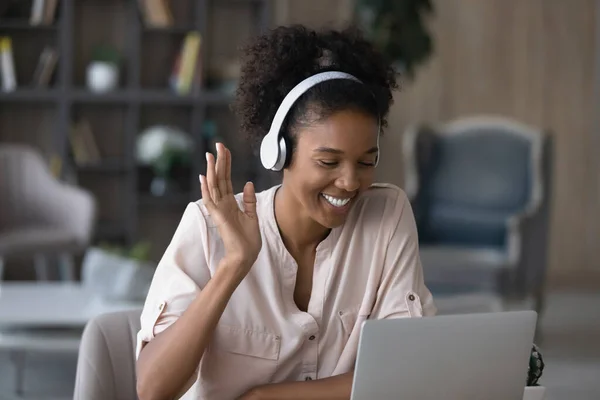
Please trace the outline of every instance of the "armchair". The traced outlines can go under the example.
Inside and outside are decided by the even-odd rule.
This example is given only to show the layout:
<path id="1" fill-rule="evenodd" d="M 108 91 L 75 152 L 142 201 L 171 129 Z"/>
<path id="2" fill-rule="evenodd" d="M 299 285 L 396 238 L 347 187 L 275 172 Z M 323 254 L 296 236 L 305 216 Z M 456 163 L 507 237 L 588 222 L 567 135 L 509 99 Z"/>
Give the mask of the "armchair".
<path id="1" fill-rule="evenodd" d="M 140 328 L 140 310 L 112 312 L 100 315 L 94 318 L 86 325 L 81 340 L 78 356 L 75 386 L 73 400 L 102 400 L 106 399 L 123 400 L 137 400 L 135 355 L 136 335 Z"/>
<path id="2" fill-rule="evenodd" d="M 405 163 L 405 189 L 414 209 L 419 235 L 421 257 L 426 281 L 433 291 L 452 292 L 490 292 L 499 297 L 503 304 L 510 300 L 533 300 L 535 310 L 540 314 L 544 304 L 544 282 L 546 271 L 551 192 L 552 141 L 550 136 L 542 131 L 506 118 L 490 116 L 464 118 L 436 127 L 420 125 L 409 128 L 403 139 L 403 152 Z"/>
<path id="3" fill-rule="evenodd" d="M 0 149 L 0 279 L 3 272 L 4 258 L 15 256 L 33 256 L 37 279 L 48 278 L 48 256 L 55 256 L 60 259 L 61 273 L 65 279 L 74 279 L 74 267 L 73 254 L 84 250 L 90 241 L 94 225 L 96 208 L 95 200 L 89 192 L 60 182 L 53 177 L 40 154 L 29 146 L 18 144 L 1 144 Z"/>

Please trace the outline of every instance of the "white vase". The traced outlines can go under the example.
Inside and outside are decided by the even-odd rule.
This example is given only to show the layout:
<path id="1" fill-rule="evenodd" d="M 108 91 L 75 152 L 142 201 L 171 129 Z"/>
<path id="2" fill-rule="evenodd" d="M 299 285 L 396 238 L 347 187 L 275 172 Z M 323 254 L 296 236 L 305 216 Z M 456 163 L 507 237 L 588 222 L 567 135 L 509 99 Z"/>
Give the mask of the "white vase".
<path id="1" fill-rule="evenodd" d="M 96 247 L 92 247 L 87 250 L 82 263 L 82 284 L 87 287 L 104 299 L 115 301 L 142 301 L 146 296 L 155 271 L 155 265 L 152 263 L 142 262 L 117 255 Z"/>
<path id="2" fill-rule="evenodd" d="M 112 63 L 96 61 L 89 64 L 86 71 L 86 83 L 89 90 L 96 93 L 100 93 L 113 90 L 118 87 L 119 81 L 119 70 L 117 65 Z"/>
<path id="3" fill-rule="evenodd" d="M 543 386 L 528 386 L 525 388 L 523 400 L 544 400 L 545 398 L 546 388 Z"/>

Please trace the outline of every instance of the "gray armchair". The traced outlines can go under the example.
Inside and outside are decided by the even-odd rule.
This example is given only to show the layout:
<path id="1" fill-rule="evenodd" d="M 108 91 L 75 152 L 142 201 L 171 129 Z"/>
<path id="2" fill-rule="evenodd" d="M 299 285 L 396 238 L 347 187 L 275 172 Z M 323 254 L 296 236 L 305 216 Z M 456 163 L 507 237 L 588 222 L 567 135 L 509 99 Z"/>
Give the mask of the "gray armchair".
<path id="1" fill-rule="evenodd" d="M 89 244 L 95 220 L 96 202 L 90 193 L 79 188 L 67 185 L 55 179 L 40 154 L 29 146 L 17 144 L 1 144 L 0 149 L 0 278 L 2 277 L 4 261 L 7 257 L 34 257 L 37 279 L 46 279 L 48 275 L 49 257 L 54 257 L 60 260 L 60 271 L 65 279 L 74 279 L 74 266 L 73 255 L 83 251 Z"/>
<path id="2" fill-rule="evenodd" d="M 140 310 L 114 312 L 105 314 L 94 318 L 86 325 L 82 337 L 78 357 L 74 395 L 73 400 L 137 400 L 135 356 L 136 336 L 140 328 Z"/>
<path id="3" fill-rule="evenodd" d="M 482 116 L 460 119 L 444 125 L 434 127 L 422 126 L 411 127 L 404 136 L 403 151 L 405 162 L 405 188 L 413 206 L 419 233 L 420 249 L 425 278 L 433 293 L 486 292 L 496 294 L 503 304 L 513 300 L 533 300 L 535 310 L 541 313 L 544 302 L 544 280 L 546 275 L 551 193 L 552 142 L 550 136 L 539 130 L 506 118 Z"/>

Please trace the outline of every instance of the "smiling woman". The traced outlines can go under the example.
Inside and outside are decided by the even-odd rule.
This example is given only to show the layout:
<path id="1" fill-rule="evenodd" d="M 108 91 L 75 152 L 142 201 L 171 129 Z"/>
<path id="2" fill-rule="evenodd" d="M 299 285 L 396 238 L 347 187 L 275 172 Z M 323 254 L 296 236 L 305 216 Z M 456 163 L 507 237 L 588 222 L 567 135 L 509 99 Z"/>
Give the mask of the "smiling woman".
<path id="1" fill-rule="evenodd" d="M 364 112 L 345 110 L 338 112 L 319 122 L 315 122 L 312 126 L 301 129 L 289 167 L 284 170 L 281 200 L 287 197 L 283 194 L 289 190 L 293 196 L 288 196 L 286 202 L 280 202 L 281 219 L 285 220 L 292 209 L 306 212 L 306 222 L 314 223 L 314 231 L 332 228 L 341 225 L 344 221 L 353 202 L 357 200 L 359 194 L 366 190 L 372 183 L 377 154 L 378 120 Z M 307 235 L 314 236 L 307 228 Z M 299 237 L 295 240 L 303 240 Z"/>
<path id="2" fill-rule="evenodd" d="M 138 390 L 140 399 L 171 398 L 181 394 L 190 399 L 275 399 L 349 398 L 360 330 L 365 319 L 417 317 L 436 313 L 431 293 L 424 285 L 413 213 L 404 192 L 396 186 L 372 183 L 379 156 L 379 140 L 396 86 L 394 70 L 356 30 L 314 32 L 301 26 L 275 28 L 243 48 L 242 75 L 234 109 L 241 122 L 241 130 L 259 147 L 263 167 L 283 172 L 282 183 L 258 194 L 248 182 L 241 194 L 232 193 L 230 151 L 219 143 L 216 156 L 207 153 L 207 175 L 200 177 L 202 200 L 189 204 L 170 244 L 158 266 L 143 310 L 138 338 Z"/>

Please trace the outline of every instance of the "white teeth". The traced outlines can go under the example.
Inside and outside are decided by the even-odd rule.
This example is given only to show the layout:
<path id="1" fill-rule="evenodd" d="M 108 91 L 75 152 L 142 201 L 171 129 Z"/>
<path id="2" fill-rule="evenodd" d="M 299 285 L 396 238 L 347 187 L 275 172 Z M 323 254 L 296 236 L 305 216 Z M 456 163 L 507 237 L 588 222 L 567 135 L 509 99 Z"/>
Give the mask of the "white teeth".
<path id="1" fill-rule="evenodd" d="M 325 194 L 321 195 L 331 204 L 336 207 L 342 207 L 346 205 L 351 199 L 351 198 L 342 199 L 333 197 Z"/>

